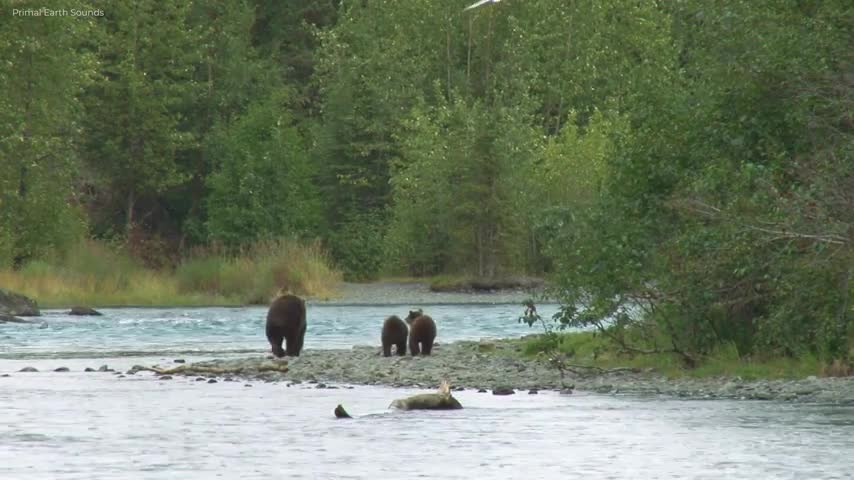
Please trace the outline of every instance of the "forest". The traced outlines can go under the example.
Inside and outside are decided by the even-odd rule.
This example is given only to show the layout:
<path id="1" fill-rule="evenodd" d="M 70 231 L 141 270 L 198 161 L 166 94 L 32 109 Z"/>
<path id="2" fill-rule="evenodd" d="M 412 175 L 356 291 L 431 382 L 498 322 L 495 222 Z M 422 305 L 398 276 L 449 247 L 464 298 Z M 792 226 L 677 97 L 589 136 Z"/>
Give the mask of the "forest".
<path id="1" fill-rule="evenodd" d="M 506 0 L 466 9 L 473 0 L 156 0 L 68 2 L 68 8 L 103 10 L 104 16 L 31 16 L 12 11 L 43 7 L 27 0 L 3 0 L 0 15 L 0 251 L 0 283 L 27 285 L 25 279 L 63 272 L 64 283 L 79 283 L 84 270 L 134 268 L 177 279 L 177 289 L 218 292 L 243 286 L 262 269 L 271 280 L 245 295 L 262 300 L 271 281 L 307 282 L 310 268 L 358 282 L 390 277 L 533 275 L 546 278 L 562 306 L 556 326 L 596 326 L 628 351 L 668 350 L 690 362 L 726 345 L 742 356 L 812 354 L 828 362 L 854 356 L 854 94 L 854 5 L 848 0 Z M 275 262 L 304 262 L 306 271 L 278 271 Z"/>

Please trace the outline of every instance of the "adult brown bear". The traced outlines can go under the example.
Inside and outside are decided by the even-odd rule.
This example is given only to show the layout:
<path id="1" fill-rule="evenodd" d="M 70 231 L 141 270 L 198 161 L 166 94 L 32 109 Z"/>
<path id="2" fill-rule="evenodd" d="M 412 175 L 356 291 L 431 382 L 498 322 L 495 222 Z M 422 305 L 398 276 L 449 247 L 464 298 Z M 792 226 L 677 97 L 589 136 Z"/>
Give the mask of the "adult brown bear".
<path id="1" fill-rule="evenodd" d="M 437 331 L 435 323 L 431 317 L 422 313 L 424 312 L 420 309 L 415 311 L 410 311 L 405 321 L 410 325 L 409 346 L 412 355 L 414 356 L 420 353 L 424 355 L 430 355 L 432 350 L 433 344 Z"/>
<path id="2" fill-rule="evenodd" d="M 287 294 L 277 297 L 272 303 L 267 314 L 266 331 L 266 336 L 272 348 L 272 352 L 276 357 L 291 356 L 299 356 L 303 346 L 307 326 L 305 300 L 293 295 Z M 282 350 L 282 340 L 286 340 L 286 349 Z"/>
<path id="3" fill-rule="evenodd" d="M 409 331 L 407 324 L 396 315 L 392 315 L 384 321 L 381 333 L 381 338 L 383 350 L 383 355 L 387 357 L 391 356 L 391 349 L 392 345 L 396 345 L 396 352 L 398 356 L 406 356 L 406 348 L 407 338 Z"/>

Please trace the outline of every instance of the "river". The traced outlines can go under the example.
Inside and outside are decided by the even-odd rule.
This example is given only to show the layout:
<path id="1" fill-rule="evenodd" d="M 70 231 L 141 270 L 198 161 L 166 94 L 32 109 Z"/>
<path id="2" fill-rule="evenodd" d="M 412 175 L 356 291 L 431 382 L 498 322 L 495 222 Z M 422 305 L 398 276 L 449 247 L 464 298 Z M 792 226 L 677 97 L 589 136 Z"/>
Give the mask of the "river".
<path id="1" fill-rule="evenodd" d="M 707 479 L 738 478 L 849 479 L 854 471 L 854 407 L 762 401 L 700 400 L 546 392 L 499 397 L 470 390 L 454 393 L 466 409 L 446 412 L 394 412 L 387 409 L 389 402 L 418 390 L 361 386 L 333 389 L 259 382 L 200 382 L 191 377 L 160 380 L 146 372 L 122 378 L 108 373 L 83 373 L 83 368 L 107 364 L 118 369 L 141 364 L 231 356 L 262 353 L 268 349 L 263 334 L 264 308 L 104 309 L 104 317 L 69 317 L 57 311 L 46 311 L 46 325 L 0 325 L 0 375 L 0 414 L 0 479 L 185 479 L 286 477 L 290 479 L 517 478 Z M 377 343 L 382 319 L 388 314 L 406 315 L 406 306 L 309 305 L 309 350 Z M 518 305 L 424 305 L 440 326 L 438 342 L 524 335 L 532 330 L 515 320 L 522 311 Z M 357 418 L 336 421 L 331 410 L 341 402 Z M 23 366 L 35 366 L 40 372 L 18 373 Z M 539 310 L 547 316 L 557 307 L 545 305 Z M 52 372 L 56 367 L 69 367 L 70 372 Z"/>

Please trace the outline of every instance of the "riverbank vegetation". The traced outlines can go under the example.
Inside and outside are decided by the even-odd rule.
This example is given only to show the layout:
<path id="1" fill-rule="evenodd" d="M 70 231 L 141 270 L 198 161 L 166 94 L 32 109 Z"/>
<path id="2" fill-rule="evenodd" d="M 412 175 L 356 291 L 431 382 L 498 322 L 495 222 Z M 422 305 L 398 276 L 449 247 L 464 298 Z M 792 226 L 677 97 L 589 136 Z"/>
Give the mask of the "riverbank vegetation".
<path id="1" fill-rule="evenodd" d="M 805 352 L 797 356 L 770 355 L 761 353 L 751 356 L 742 356 L 734 344 L 719 346 L 697 360 L 695 364 L 688 368 L 680 356 L 672 352 L 652 351 L 643 354 L 627 351 L 605 336 L 587 332 L 575 332 L 550 335 L 537 335 L 526 337 L 522 342 L 521 350 L 526 357 L 546 359 L 556 368 L 584 375 L 593 375 L 615 370 L 653 371 L 671 378 L 682 378 L 739 377 L 745 380 L 770 379 L 797 379 L 812 376 L 841 376 L 854 375 L 854 370 L 842 361 L 828 363 L 821 361 L 815 353 Z M 854 355 L 854 338 L 852 340 L 849 355 Z"/>
<path id="2" fill-rule="evenodd" d="M 752 1 L 509 0 L 464 11 L 467 0 L 432 0 L 343 2 L 335 0 L 182 1 L 140 0 L 131 6 L 98 0 L 105 17 L 12 17 L 0 35 L 0 88 L 17 94 L 0 99 L 0 264 L 13 284 L 88 238 L 119 245 L 144 268 L 175 273 L 169 280 L 182 296 L 200 290 L 257 300 L 260 290 L 241 281 L 244 253 L 266 238 L 288 238 L 329 251 L 332 265 L 349 279 L 366 280 L 382 275 L 492 278 L 523 274 L 547 276 L 564 307 L 558 325 L 596 328 L 606 321 L 625 350 L 640 350 L 635 338 L 654 339 L 654 351 L 676 355 L 684 365 L 702 365 L 701 359 L 733 347 L 739 357 L 817 358 L 821 363 L 849 362 L 854 262 L 854 183 L 852 13 L 849 1 Z M 192 256 L 214 245 L 229 259 L 222 264 Z M 235 283 L 245 290 L 220 293 Z"/>
<path id="3" fill-rule="evenodd" d="M 65 307 L 73 305 L 115 306 L 128 305 L 228 305 L 267 304 L 280 288 L 288 289 L 295 293 L 320 298 L 332 297 L 336 285 L 340 280 L 340 273 L 330 268 L 326 255 L 316 244 L 306 245 L 293 241 L 279 240 L 261 242 L 247 247 L 244 251 L 233 253 L 214 249 L 198 250 L 172 270 L 147 267 L 126 252 L 122 246 L 93 241 L 85 241 L 71 247 L 66 254 L 29 262 L 19 270 L 0 270 L 0 285 L 39 300 L 41 307 Z"/>

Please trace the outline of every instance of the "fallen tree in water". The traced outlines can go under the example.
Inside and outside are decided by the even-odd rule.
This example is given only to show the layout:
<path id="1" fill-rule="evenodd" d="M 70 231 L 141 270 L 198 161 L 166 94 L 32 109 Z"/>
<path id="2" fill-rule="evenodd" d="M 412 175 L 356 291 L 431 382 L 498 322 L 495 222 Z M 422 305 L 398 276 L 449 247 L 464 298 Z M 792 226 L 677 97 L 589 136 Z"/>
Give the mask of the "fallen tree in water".
<path id="1" fill-rule="evenodd" d="M 394 400 L 389 407 L 404 410 L 442 410 L 463 409 L 462 405 L 451 395 L 449 384 L 445 381 L 443 381 L 437 393 L 420 394 L 405 398 Z M 348 418 L 352 418 L 340 403 L 334 410 L 335 417 L 341 419 Z"/>
<path id="2" fill-rule="evenodd" d="M 394 400 L 389 407 L 404 410 L 439 410 L 462 409 L 462 405 L 451 395 L 448 383 L 443 381 L 437 393 L 420 394 L 405 398 Z"/>

